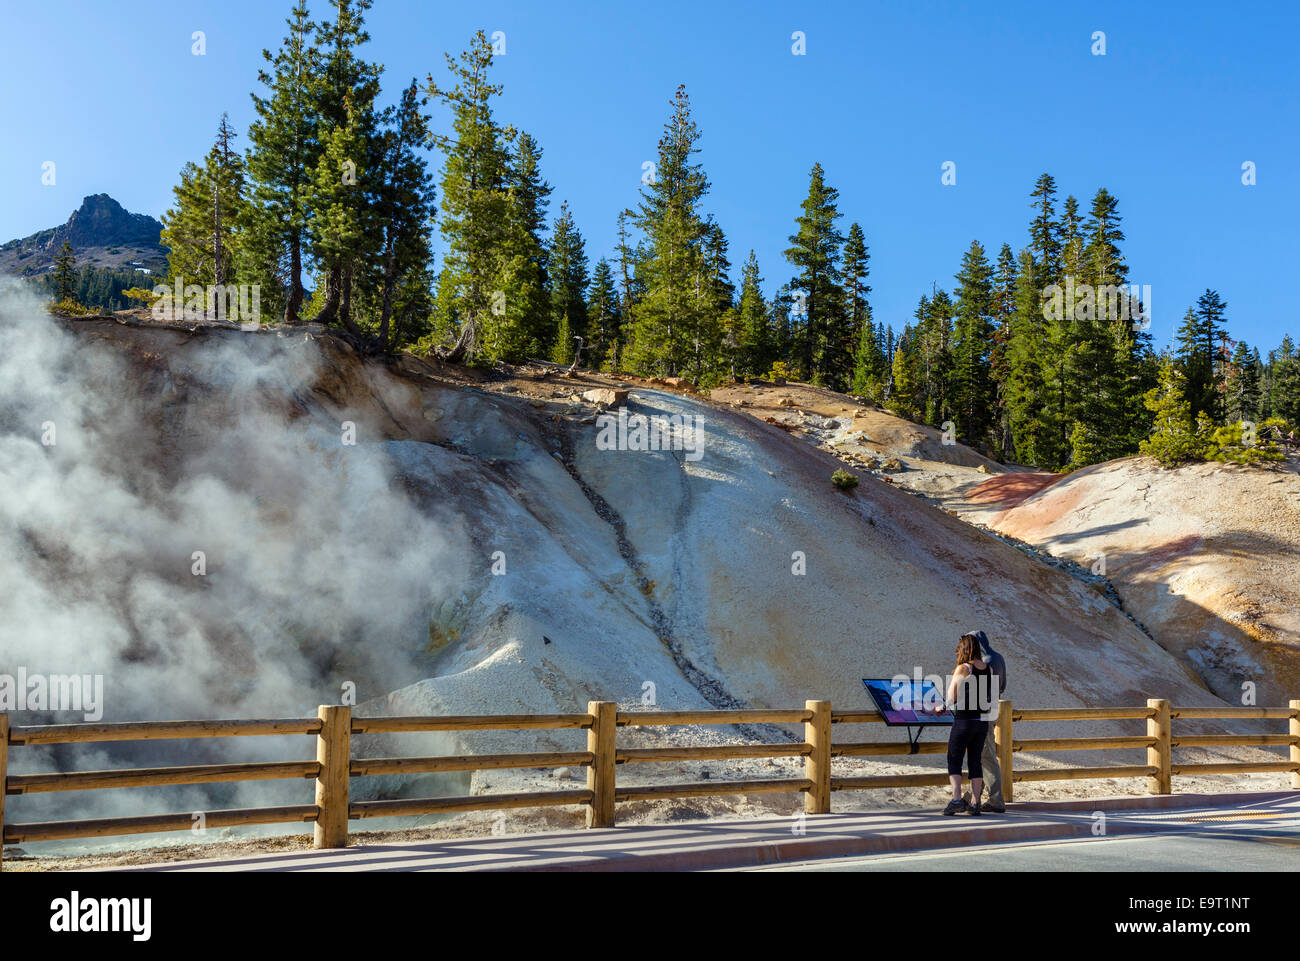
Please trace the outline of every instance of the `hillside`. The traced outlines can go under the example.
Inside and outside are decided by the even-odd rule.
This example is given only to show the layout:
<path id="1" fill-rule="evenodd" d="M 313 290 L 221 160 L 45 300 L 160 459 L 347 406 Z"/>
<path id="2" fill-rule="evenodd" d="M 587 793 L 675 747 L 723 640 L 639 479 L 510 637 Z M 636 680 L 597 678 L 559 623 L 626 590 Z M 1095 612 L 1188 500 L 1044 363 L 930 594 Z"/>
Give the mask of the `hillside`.
<path id="1" fill-rule="evenodd" d="M 965 494 L 963 516 L 1092 568 L 1104 558 L 1105 572 L 1123 597 L 1126 607 L 1138 616 L 1165 648 L 1175 653 L 1225 699 L 1238 700 L 1247 681 L 1257 686 L 1259 703 L 1280 703 L 1300 690 L 1300 481 L 1295 461 L 1272 470 L 1205 463 L 1167 470 L 1146 458 L 1131 457 L 1079 471 L 1062 478 L 1010 473 L 973 486 Z"/>
<path id="2" fill-rule="evenodd" d="M 957 635 L 976 624 L 987 630 L 1016 666 L 1014 696 L 1019 706 L 1130 703 L 1156 695 L 1198 705 L 1218 702 L 1189 668 L 1162 649 L 1092 587 L 869 475 L 853 495 L 836 492 L 828 480 L 838 461 L 742 411 L 684 392 L 632 380 L 627 406 L 634 413 L 697 417 L 698 457 L 684 451 L 599 450 L 599 408 L 580 395 L 618 382 L 591 374 L 569 379 L 548 369 L 473 371 L 401 355 L 392 365 L 366 359 L 345 339 L 313 325 L 252 331 L 107 318 L 53 321 L 11 303 L 0 311 L 0 381 L 6 394 L 0 477 L 10 494 L 0 513 L 5 662 L 105 674 L 113 694 L 104 719 L 284 715 L 309 712 L 354 684 L 362 713 L 572 712 L 595 698 L 668 709 L 796 705 L 813 696 L 863 707 L 862 676 L 948 672 Z M 191 744 L 104 744 L 89 758 L 32 750 L 14 761 L 37 768 L 203 761 L 267 759 L 268 743 Z M 573 749 L 571 732 L 415 737 L 401 752 Z M 536 784 L 537 773 L 484 772 L 471 778 L 383 779 L 356 789 L 361 797 Z M 253 784 L 233 789 L 186 788 L 148 799 L 153 811 L 239 800 L 282 803 L 297 786 Z M 72 794 L 11 799 L 15 818 L 77 816 L 113 799 Z M 717 744 L 737 732 L 687 729 L 673 737 Z M 42 447 L 26 425 L 56 423 L 59 443 Z M 861 759 L 841 769 L 888 772 L 895 763 Z M 884 792 L 861 803 L 895 803 L 918 792 Z M 708 809 L 745 810 L 751 802 L 721 798 Z M 701 806 L 668 804 L 657 816 Z M 791 569 L 800 552 L 807 574 Z"/>
<path id="3" fill-rule="evenodd" d="M 959 517 L 1046 552 L 1087 581 L 1113 585 L 1115 596 L 1152 636 L 1221 697 L 1239 703 L 1246 681 L 1255 684 L 1258 703 L 1282 703 L 1300 691 L 1300 567 L 1300 479 L 1295 459 L 1271 469 L 1206 463 L 1165 470 L 1149 458 L 1129 457 L 1062 476 L 996 464 L 961 444 L 944 445 L 940 432 L 861 405 L 843 395 L 808 386 L 758 387 L 752 385 L 715 391 L 712 396 L 787 426 L 793 434 L 927 499 Z"/>
<path id="4" fill-rule="evenodd" d="M 79 266 L 112 269 L 128 269 L 139 266 L 160 275 L 166 273 L 166 249 L 158 242 L 162 224 L 152 217 L 128 212 L 116 201 L 105 193 L 86 197 L 66 223 L 0 245 L 0 273 L 24 276 L 35 276 L 49 272 L 65 240 L 73 247 Z"/>

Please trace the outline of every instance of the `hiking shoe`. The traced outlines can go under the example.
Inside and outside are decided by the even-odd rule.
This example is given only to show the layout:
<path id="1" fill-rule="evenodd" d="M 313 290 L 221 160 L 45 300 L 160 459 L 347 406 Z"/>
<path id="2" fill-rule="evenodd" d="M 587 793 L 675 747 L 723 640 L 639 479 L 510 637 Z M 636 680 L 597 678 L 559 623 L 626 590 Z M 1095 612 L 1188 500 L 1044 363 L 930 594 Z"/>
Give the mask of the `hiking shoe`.
<path id="1" fill-rule="evenodd" d="M 941 814 L 947 816 L 952 816 L 969 810 L 969 806 L 964 798 L 951 800 Z"/>
<path id="2" fill-rule="evenodd" d="M 986 803 L 983 807 L 983 811 L 1001 814 L 1006 812 L 1006 808 L 1001 805 L 995 805 L 991 803 Z"/>
<path id="3" fill-rule="evenodd" d="M 981 815 L 981 804 L 977 801 L 972 804 L 967 804 L 967 813 L 972 816 L 977 816 Z"/>

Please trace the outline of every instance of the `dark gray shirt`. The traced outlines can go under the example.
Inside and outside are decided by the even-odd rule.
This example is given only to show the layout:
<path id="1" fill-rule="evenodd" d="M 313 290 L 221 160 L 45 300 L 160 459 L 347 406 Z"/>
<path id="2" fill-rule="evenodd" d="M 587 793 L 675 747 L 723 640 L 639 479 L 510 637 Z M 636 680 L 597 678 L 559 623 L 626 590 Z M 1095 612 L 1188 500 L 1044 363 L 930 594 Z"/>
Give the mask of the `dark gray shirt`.
<path id="1" fill-rule="evenodd" d="M 999 696 L 1004 696 L 1007 689 L 1007 681 L 1006 662 L 1002 655 L 993 650 L 986 640 L 981 645 L 984 654 L 983 659 L 997 678 L 998 682 L 997 692 Z"/>

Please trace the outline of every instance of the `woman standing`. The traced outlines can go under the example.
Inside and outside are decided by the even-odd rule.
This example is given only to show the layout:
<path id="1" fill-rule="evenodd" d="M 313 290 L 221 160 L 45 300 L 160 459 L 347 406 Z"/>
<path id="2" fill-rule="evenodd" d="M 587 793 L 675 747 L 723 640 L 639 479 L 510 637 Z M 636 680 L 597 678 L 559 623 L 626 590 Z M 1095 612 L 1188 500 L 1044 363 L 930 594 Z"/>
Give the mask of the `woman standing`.
<path id="1" fill-rule="evenodd" d="M 970 633 L 962 635 L 956 650 L 956 666 L 947 691 L 947 703 L 953 708 L 954 722 L 950 733 L 947 755 L 948 772 L 954 798 L 943 811 L 944 816 L 965 812 L 975 816 L 981 814 L 980 799 L 983 787 L 981 756 L 988 733 L 988 723 L 981 719 L 981 705 L 989 698 L 991 689 L 991 669 L 982 659 L 977 635 Z M 962 756 L 966 758 L 973 802 L 969 804 L 961 794 Z"/>

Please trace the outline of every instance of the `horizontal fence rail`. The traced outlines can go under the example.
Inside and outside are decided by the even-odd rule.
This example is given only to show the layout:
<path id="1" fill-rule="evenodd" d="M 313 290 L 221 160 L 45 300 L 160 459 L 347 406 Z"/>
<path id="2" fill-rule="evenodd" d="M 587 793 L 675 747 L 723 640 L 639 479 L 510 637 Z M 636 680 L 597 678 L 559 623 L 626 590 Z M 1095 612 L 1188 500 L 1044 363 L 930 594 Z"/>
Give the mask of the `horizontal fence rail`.
<path id="1" fill-rule="evenodd" d="M 803 794 L 805 813 L 830 813 L 832 792 L 947 785 L 948 775 L 939 771 L 871 776 L 832 776 L 831 759 L 946 753 L 946 744 L 832 740 L 833 725 L 883 723 L 876 711 L 833 711 L 828 701 L 807 701 L 803 710 L 619 712 L 613 702 L 591 701 L 585 714 L 353 717 L 349 707 L 322 706 L 315 718 L 145 722 L 12 726 L 8 715 L 0 713 L 0 838 L 2 844 L 190 830 L 200 817 L 207 828 L 292 823 L 312 823 L 316 848 L 347 846 L 349 820 L 476 811 L 582 805 L 589 828 L 613 826 L 616 804 L 648 800 L 779 793 Z M 1112 778 L 1146 778 L 1148 793 L 1170 794 L 1173 776 L 1290 772 L 1292 787 L 1300 791 L 1300 699 L 1283 708 L 1172 708 L 1167 700 L 1152 699 L 1143 707 L 1017 709 L 1003 699 L 991 728 L 1003 776 L 1004 799 L 1011 802 L 1015 783 Z M 315 781 L 313 804 L 67 821 L 9 823 L 3 818 L 6 795 L 263 780 L 304 779 Z M 190 765 L 132 769 L 8 775 L 8 755 L 12 748 L 57 744 L 286 735 L 313 736 L 317 760 Z M 465 771 L 582 768 L 587 776 L 584 789 L 363 801 L 350 800 L 351 778 Z M 566 729 L 586 731 L 586 750 L 446 756 L 352 758 L 353 736 L 371 734 Z M 716 780 L 646 785 L 618 784 L 618 765 L 802 757 L 803 777 Z M 803 725 L 801 741 L 645 748 L 617 747 L 617 729 L 740 724 Z M 1146 750 L 1144 764 L 1014 770 L 1016 752 Z M 1043 738 L 1014 738 L 1016 722 L 1145 720 L 1145 735 Z M 1256 762 L 1174 763 L 1172 748 L 1289 747 L 1288 760 Z M 1187 735 L 1172 732 L 1173 720 L 1288 720 L 1288 733 Z"/>

